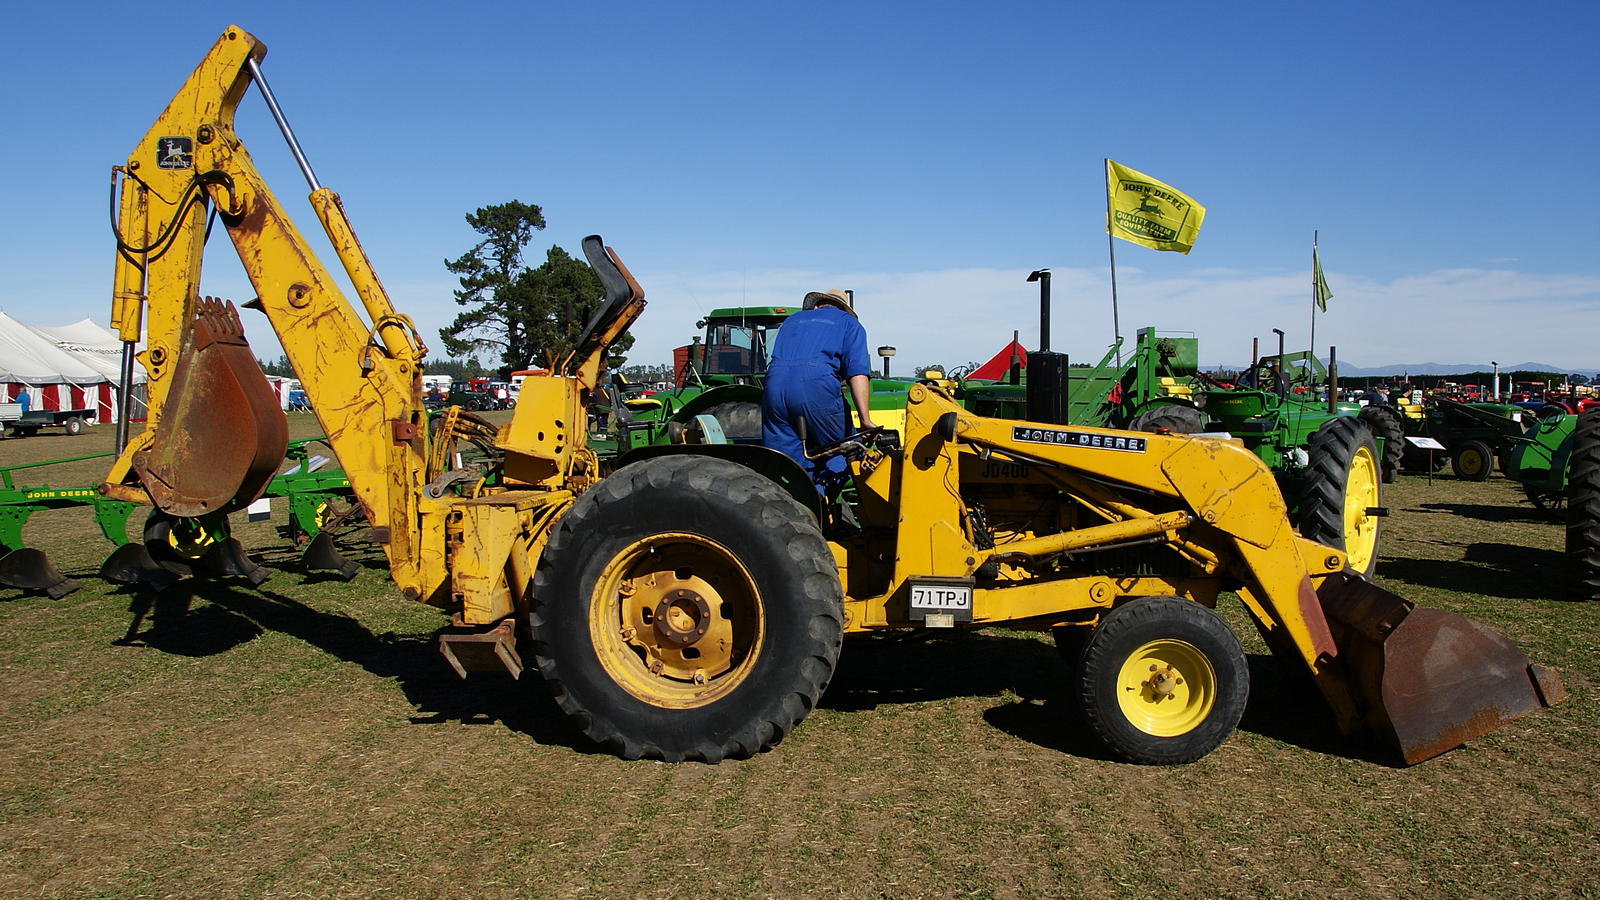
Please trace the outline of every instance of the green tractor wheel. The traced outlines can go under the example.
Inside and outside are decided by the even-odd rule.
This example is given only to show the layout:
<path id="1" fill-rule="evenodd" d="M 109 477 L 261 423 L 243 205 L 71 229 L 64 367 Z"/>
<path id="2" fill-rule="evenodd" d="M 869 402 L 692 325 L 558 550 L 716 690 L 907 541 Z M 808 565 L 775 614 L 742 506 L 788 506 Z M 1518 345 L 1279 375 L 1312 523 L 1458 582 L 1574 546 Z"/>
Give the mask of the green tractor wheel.
<path id="1" fill-rule="evenodd" d="M 1389 408 L 1368 406 L 1362 409 L 1358 416 L 1361 421 L 1366 424 L 1374 436 L 1383 440 L 1382 464 L 1381 470 L 1383 483 L 1393 483 L 1400 468 L 1407 444 L 1399 416 Z"/>
<path id="2" fill-rule="evenodd" d="M 1342 416 L 1328 420 L 1312 437 L 1300 506 L 1299 525 L 1302 536 L 1347 553 L 1349 569 L 1369 577 L 1375 571 L 1381 527 L 1377 508 L 1381 506 L 1381 477 L 1376 442 L 1364 423 L 1352 417 Z"/>
<path id="3" fill-rule="evenodd" d="M 1569 596 L 1575 600 L 1586 601 L 1600 598 L 1600 408 L 1587 410 L 1578 417 L 1574 434 L 1568 472 L 1565 545 L 1565 572 Z"/>
<path id="4" fill-rule="evenodd" d="M 1452 452 L 1451 462 L 1454 474 L 1462 480 L 1479 482 L 1487 480 L 1495 464 L 1494 452 L 1483 442 L 1475 440 L 1467 440 L 1456 446 Z"/>

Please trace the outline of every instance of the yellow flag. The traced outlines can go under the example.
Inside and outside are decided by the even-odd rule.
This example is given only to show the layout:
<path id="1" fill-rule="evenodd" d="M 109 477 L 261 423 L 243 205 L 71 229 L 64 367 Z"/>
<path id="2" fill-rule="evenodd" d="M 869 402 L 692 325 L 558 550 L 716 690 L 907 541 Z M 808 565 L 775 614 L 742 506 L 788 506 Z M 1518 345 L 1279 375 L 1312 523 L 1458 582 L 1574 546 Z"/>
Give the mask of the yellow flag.
<path id="1" fill-rule="evenodd" d="M 1157 250 L 1188 253 L 1192 248 L 1206 210 L 1185 194 L 1157 180 L 1107 159 L 1108 231 L 1116 237 Z"/>

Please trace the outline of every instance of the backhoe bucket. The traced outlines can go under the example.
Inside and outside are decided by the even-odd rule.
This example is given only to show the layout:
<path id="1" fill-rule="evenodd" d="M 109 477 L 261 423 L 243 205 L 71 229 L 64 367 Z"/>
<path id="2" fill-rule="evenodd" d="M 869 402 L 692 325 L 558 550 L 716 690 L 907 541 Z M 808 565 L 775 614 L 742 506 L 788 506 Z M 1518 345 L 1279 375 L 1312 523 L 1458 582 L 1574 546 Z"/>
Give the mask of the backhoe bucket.
<path id="1" fill-rule="evenodd" d="M 1408 766 L 1429 759 L 1526 714 L 1564 699 L 1567 694 L 1555 672 L 1531 662 L 1512 642 L 1480 622 L 1444 611 L 1419 607 L 1368 582 L 1352 572 L 1329 575 L 1317 593 L 1339 651 L 1338 660 L 1350 680 L 1352 691 L 1365 707 L 1365 727 L 1397 750 Z"/>
<path id="2" fill-rule="evenodd" d="M 234 511 L 257 499 L 274 475 L 287 447 L 287 425 L 279 403 L 247 344 L 234 304 L 206 297 L 197 302 L 196 319 L 174 365 L 172 383 L 149 447 L 134 454 L 131 463 L 156 507 L 172 515 L 188 517 Z"/>
<path id="3" fill-rule="evenodd" d="M 64 576 L 50 564 L 44 551 L 32 548 L 22 548 L 10 552 L 0 559 L 0 585 L 27 590 L 43 591 L 52 599 L 60 599 L 81 587 L 81 582 Z"/>

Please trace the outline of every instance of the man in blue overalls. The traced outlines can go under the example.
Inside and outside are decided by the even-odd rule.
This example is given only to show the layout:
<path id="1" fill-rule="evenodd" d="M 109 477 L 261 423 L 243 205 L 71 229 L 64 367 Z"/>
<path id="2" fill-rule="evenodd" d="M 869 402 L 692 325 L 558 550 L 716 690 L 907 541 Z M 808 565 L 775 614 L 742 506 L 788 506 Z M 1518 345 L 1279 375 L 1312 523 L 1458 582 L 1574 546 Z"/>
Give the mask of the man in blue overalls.
<path id="1" fill-rule="evenodd" d="M 763 382 L 762 444 L 790 456 L 812 477 L 823 494 L 831 499 L 846 482 L 849 473 L 844 458 L 838 454 L 823 461 L 823 471 L 814 471 L 815 464 L 804 456 L 855 433 L 840 388 L 841 382 L 847 383 L 864 431 L 874 428 L 868 405 L 871 360 L 867 350 L 866 333 L 842 290 L 806 294 L 802 311 L 791 315 L 781 326 Z M 795 422 L 803 415 L 807 429 L 807 445 L 803 450 Z"/>

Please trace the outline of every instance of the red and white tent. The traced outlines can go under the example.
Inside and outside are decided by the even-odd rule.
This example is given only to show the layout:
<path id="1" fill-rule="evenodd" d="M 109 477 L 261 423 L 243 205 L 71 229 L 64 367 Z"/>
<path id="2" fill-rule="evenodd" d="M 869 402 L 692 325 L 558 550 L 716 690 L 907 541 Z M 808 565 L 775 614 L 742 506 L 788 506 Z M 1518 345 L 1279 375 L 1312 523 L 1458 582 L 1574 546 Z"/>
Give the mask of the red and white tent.
<path id="1" fill-rule="evenodd" d="M 0 400 L 13 401 L 24 389 L 29 392 L 33 409 L 92 409 L 97 422 L 115 422 L 117 384 L 119 380 L 122 344 L 118 336 L 87 319 L 67 325 L 54 327 L 33 326 L 0 313 Z M 142 386 L 146 379 L 144 369 L 136 363 L 134 377 L 136 396 L 142 397 Z M 142 415 L 142 402 L 135 402 L 135 417 Z"/>

